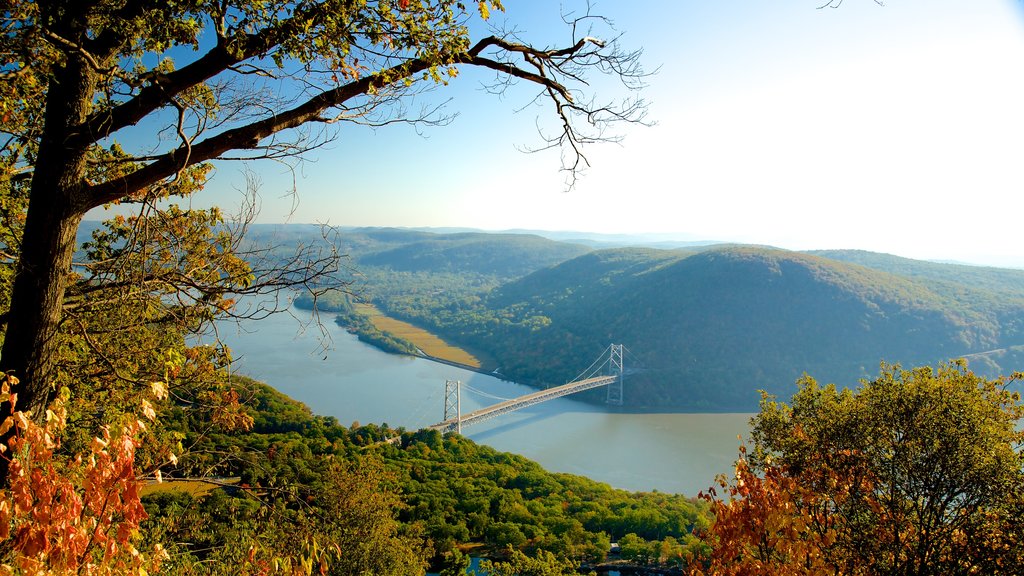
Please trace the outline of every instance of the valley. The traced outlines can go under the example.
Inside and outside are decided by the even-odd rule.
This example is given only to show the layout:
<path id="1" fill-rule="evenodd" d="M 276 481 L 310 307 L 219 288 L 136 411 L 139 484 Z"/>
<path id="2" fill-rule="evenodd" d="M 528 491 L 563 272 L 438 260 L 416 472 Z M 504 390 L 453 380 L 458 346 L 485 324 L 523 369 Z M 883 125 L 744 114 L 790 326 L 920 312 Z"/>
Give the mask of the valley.
<path id="1" fill-rule="evenodd" d="M 755 411 L 762 390 L 785 397 L 802 374 L 849 387 L 876 373 L 883 362 L 907 365 L 936 364 L 956 358 L 967 358 L 973 370 L 990 377 L 1008 374 L 1024 364 L 1024 271 L 916 261 L 888 255 L 849 251 L 794 252 L 765 247 L 726 245 L 692 246 L 672 249 L 617 247 L 597 249 L 530 236 L 470 233 L 440 234 L 394 229 L 353 229 L 340 235 L 359 277 L 350 292 L 323 301 L 335 304 L 356 332 L 369 337 L 402 339 L 395 331 L 359 329 L 360 305 L 371 303 L 384 314 L 438 336 L 450 346 L 472 350 L 488 371 L 495 369 L 509 379 L 540 388 L 567 382 L 610 342 L 623 342 L 629 351 L 631 390 L 625 404 L 633 409 L 691 411 Z M 600 393 L 582 396 L 600 404 Z"/>

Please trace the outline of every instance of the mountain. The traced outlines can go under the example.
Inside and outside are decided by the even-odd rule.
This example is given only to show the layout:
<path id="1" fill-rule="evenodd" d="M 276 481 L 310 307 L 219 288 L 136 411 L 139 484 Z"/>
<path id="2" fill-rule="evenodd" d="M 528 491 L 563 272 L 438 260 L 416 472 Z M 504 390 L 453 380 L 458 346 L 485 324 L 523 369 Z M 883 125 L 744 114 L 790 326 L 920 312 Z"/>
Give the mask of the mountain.
<path id="1" fill-rule="evenodd" d="M 517 381 L 543 386 L 571 381 L 610 343 L 624 343 L 628 349 L 626 403 L 636 408 L 683 410 L 755 410 L 761 389 L 787 397 L 804 372 L 823 382 L 851 385 L 877 374 L 880 361 L 914 366 L 965 357 L 976 372 L 992 377 L 1024 369 L 1024 271 L 919 261 L 878 253 L 844 250 L 794 252 L 759 246 L 719 245 L 674 248 L 631 247 L 594 250 L 588 245 L 558 241 L 531 234 L 431 231 L 400 228 L 333 228 L 327 238 L 345 254 L 358 282 L 350 287 L 386 313 L 428 329 L 491 360 L 486 367 Z M 283 258 L 297 246 L 324 242 L 319 226 L 255 225 L 248 230 L 251 243 L 277 247 Z"/>
<path id="2" fill-rule="evenodd" d="M 501 276 L 507 278 L 517 278 L 533 271 L 553 265 L 588 252 L 590 248 L 577 244 L 555 241 L 533 235 L 474 233 L 457 233 L 453 234 L 434 234 L 387 249 L 378 251 L 358 257 L 358 263 L 370 266 L 384 266 L 400 271 L 475 273 Z"/>
<path id="3" fill-rule="evenodd" d="M 971 355 L 972 366 L 992 375 L 1022 368 L 1024 336 L 1024 299 L 1016 295 L 1020 286 L 1006 285 L 999 278 L 1015 283 L 1016 275 L 920 263 L 929 274 L 897 273 L 813 254 L 754 247 L 726 246 L 701 250 L 619 249 L 593 252 L 511 282 L 492 292 L 485 302 L 494 317 L 548 318 L 546 326 L 532 320 L 530 330 L 482 338 L 506 375 L 519 380 L 569 381 L 610 342 L 623 343 L 628 350 L 627 404 L 651 408 L 746 410 L 756 407 L 759 389 L 788 397 L 803 372 L 821 381 L 849 385 L 877 373 L 880 361 L 915 366 Z"/>
<path id="4" fill-rule="evenodd" d="M 978 290 L 1000 298 L 1024 299 L 1024 270 L 978 266 L 954 263 L 940 263 L 910 259 L 892 255 L 858 250 L 821 250 L 808 253 L 839 261 L 851 263 L 911 278 L 928 284 L 932 289 L 968 303 L 980 294 Z"/>

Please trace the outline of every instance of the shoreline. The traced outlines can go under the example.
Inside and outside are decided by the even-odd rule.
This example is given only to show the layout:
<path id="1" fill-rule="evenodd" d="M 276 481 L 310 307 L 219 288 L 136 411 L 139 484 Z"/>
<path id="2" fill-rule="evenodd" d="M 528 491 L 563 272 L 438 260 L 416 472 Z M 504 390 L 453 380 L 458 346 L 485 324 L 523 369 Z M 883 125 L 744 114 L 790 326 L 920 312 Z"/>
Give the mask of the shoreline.
<path id="1" fill-rule="evenodd" d="M 529 386 L 531 385 L 509 379 L 498 371 L 489 371 L 483 368 L 465 364 L 439 357 L 429 355 L 417 348 L 417 354 L 400 354 L 419 358 L 451 366 L 465 370 L 493 377 L 503 381 Z"/>

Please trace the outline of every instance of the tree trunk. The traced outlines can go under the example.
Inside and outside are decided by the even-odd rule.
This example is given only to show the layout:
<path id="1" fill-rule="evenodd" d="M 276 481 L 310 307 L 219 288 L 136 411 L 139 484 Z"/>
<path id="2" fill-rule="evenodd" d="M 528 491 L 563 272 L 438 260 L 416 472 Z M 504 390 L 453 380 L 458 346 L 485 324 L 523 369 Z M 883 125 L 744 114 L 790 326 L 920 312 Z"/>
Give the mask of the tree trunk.
<path id="1" fill-rule="evenodd" d="M 80 128 L 90 107 L 96 87 L 95 73 L 82 58 L 69 57 L 67 62 L 49 83 L 43 129 L 34 169 L 20 255 L 13 283 L 6 335 L 0 355 L 0 370 L 15 376 L 20 383 L 11 390 L 17 393 L 17 409 L 38 414 L 47 402 L 53 381 L 63 300 L 76 243 L 77 228 L 88 208 L 82 197 L 86 168 L 86 147 L 70 147 L 67 142 Z M 0 457 L 0 486 L 7 486 L 8 459 Z M 0 405 L 0 419 L 10 414 L 10 405 L 6 403 Z M 11 430 L 0 437 L 4 444 L 15 431 Z"/>
<path id="2" fill-rule="evenodd" d="M 17 409 L 36 412 L 47 403 L 57 351 L 57 335 L 68 274 L 76 244 L 76 233 L 83 214 L 68 214 L 57 204 L 33 204 L 28 213 L 18 268 L 12 291 L 7 330 L 0 359 L 0 366 L 4 372 L 11 373 L 19 379 Z"/>

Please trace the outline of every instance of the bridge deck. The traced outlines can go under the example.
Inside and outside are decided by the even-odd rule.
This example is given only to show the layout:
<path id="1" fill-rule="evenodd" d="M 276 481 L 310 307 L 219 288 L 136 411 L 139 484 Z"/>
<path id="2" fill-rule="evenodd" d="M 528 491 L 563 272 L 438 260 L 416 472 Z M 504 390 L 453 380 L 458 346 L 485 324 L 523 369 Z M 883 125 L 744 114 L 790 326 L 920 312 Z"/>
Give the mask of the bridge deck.
<path id="1" fill-rule="evenodd" d="M 468 413 L 458 418 L 452 418 L 428 427 L 443 432 L 455 431 L 458 427 L 478 423 L 505 413 L 520 409 L 559 397 L 589 389 L 607 385 L 615 381 L 618 376 L 599 376 L 531 393 Z"/>

